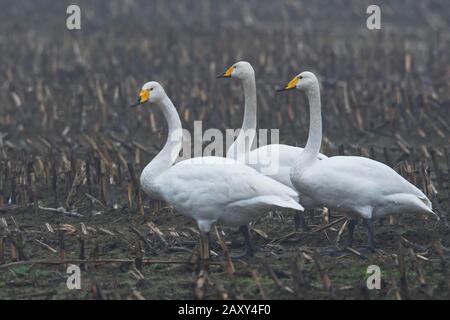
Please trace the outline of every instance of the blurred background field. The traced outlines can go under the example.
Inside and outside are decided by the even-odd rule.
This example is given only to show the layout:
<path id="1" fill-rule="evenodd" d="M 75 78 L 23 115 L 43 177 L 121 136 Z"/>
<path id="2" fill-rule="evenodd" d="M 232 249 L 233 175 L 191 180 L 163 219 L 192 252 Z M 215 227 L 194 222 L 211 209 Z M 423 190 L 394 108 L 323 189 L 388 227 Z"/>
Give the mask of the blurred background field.
<path id="1" fill-rule="evenodd" d="M 363 258 L 351 253 L 336 257 L 319 257 L 314 249 L 328 246 L 345 236 L 343 220 L 322 230 L 324 226 L 340 218 L 336 214 L 324 215 L 318 210 L 308 218 L 315 233 L 293 233 L 293 216 L 288 212 L 273 213 L 253 223 L 253 234 L 262 248 L 253 262 L 235 264 L 236 274 L 232 277 L 220 263 L 212 268 L 205 286 L 197 278 L 195 263 L 172 264 L 167 261 L 195 261 L 196 225 L 163 205 L 159 206 L 140 192 L 135 178 L 165 142 L 166 134 L 163 115 L 149 107 L 131 110 L 127 106 L 135 100 L 142 84 L 150 80 L 160 81 L 180 112 L 184 127 L 192 131 L 194 120 L 203 120 L 203 128 L 239 128 L 243 118 L 243 95 L 238 81 L 214 78 L 239 59 L 250 61 L 255 69 L 258 93 L 258 127 L 280 129 L 280 143 L 304 146 L 308 130 L 307 99 L 299 93 L 277 95 L 274 89 L 301 71 L 310 70 L 319 75 L 322 87 L 324 134 L 322 152 L 330 156 L 339 154 L 362 155 L 387 163 L 427 193 L 444 219 L 450 207 L 450 54 L 450 7 L 446 1 L 378 1 L 382 11 L 382 30 L 367 30 L 366 25 L 368 1 L 271 1 L 267 0 L 233 1 L 76 1 L 81 9 L 81 30 L 66 29 L 66 8 L 73 1 L 0 1 L 0 298 L 98 299 L 243 298 L 334 298 L 343 299 L 450 298 L 450 284 L 447 271 L 449 238 L 448 228 L 430 218 L 405 215 L 376 223 L 376 238 L 383 252 Z M 119 259 L 123 261 L 84 264 L 82 290 L 72 292 L 65 287 L 65 265 L 48 265 L 61 259 L 98 260 Z M 365 269 L 371 264 L 381 265 L 384 283 L 380 291 L 365 290 Z M 234 251 L 239 237 L 230 228 L 219 229 Z M 362 227 L 357 233 L 360 247 L 366 242 Z"/>

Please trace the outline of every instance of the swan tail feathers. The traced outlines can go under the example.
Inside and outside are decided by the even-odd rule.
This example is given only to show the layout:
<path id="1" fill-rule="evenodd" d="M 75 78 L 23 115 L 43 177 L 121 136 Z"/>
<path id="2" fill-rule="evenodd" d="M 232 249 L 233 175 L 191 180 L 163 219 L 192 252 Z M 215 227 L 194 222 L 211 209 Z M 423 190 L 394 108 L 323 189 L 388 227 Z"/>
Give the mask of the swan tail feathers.
<path id="1" fill-rule="evenodd" d="M 283 198 L 276 196 L 262 196 L 264 197 L 259 197 L 259 199 L 257 199 L 263 203 L 266 203 L 270 205 L 274 205 L 281 208 L 287 208 L 296 210 L 300 211 L 304 211 L 304 207 L 301 205 L 295 200 L 291 198 Z"/>
<path id="2" fill-rule="evenodd" d="M 435 216 L 438 221 L 440 220 L 440 216 L 436 213 L 433 211 L 432 204 L 428 197 L 424 194 L 422 192 L 419 195 L 403 194 L 403 198 L 404 197 L 413 203 L 414 203 L 415 207 L 419 209 L 419 212 L 423 212 L 431 214 Z"/>
<path id="3" fill-rule="evenodd" d="M 433 211 L 432 202 L 424 195 L 417 198 L 422 202 L 423 206 L 422 206 L 425 211 L 435 216 L 438 221 L 440 220 L 440 216 L 436 213 Z"/>

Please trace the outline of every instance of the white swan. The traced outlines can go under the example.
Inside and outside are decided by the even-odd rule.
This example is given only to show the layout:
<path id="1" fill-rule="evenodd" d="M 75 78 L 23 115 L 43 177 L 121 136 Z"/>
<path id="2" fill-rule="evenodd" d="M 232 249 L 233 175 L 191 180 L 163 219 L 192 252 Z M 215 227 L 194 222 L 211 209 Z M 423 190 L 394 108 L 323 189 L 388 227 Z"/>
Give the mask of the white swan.
<path id="1" fill-rule="evenodd" d="M 158 105 L 163 113 L 168 124 L 168 138 L 164 147 L 144 169 L 141 175 L 140 180 L 143 190 L 150 196 L 165 200 L 179 212 L 196 220 L 201 233 L 201 254 L 203 261 L 208 260 L 209 254 L 207 237 L 212 225 L 216 222 L 232 226 L 240 226 L 245 225 L 256 217 L 272 209 L 279 208 L 291 208 L 297 210 L 303 210 L 298 203 L 298 196 L 297 192 L 281 184 L 234 160 L 218 157 L 210 157 L 196 158 L 174 163 L 181 149 L 182 143 L 182 128 L 180 119 L 173 104 L 159 83 L 153 81 L 145 84 L 142 88 L 138 101 L 132 107 L 148 102 Z"/>
<path id="2" fill-rule="evenodd" d="M 242 127 L 236 139 L 227 152 L 227 158 L 235 159 L 244 163 L 261 173 L 268 176 L 289 187 L 294 188 L 291 182 L 289 174 L 293 164 L 303 151 L 302 147 L 295 147 L 283 144 L 273 144 L 267 145 L 251 150 L 256 138 L 257 116 L 257 99 L 255 77 L 254 69 L 249 62 L 243 61 L 239 61 L 226 70 L 223 74 L 218 75 L 217 78 L 227 78 L 232 77 L 240 80 L 243 87 L 245 108 Z M 310 210 L 314 209 L 315 205 L 311 198 L 305 195 L 300 194 L 300 201 L 302 205 L 306 210 Z M 300 226 L 304 229 L 308 229 L 303 213 L 299 211 L 296 215 L 295 220 L 296 229 Z M 328 158 L 324 155 L 319 153 L 317 158 L 321 159 Z"/>
<path id="3" fill-rule="evenodd" d="M 309 101 L 310 123 L 308 140 L 305 148 L 296 161 L 290 173 L 291 181 L 298 191 L 309 196 L 318 203 L 329 208 L 346 213 L 352 218 L 349 228 L 349 246 L 352 246 L 353 232 L 357 217 L 363 218 L 368 231 L 368 248 L 374 251 L 373 230 L 373 224 L 372 219 L 403 212 L 410 213 L 430 213 L 439 218 L 432 210 L 432 204 L 425 194 L 385 164 L 364 157 L 352 156 L 336 156 L 317 161 L 317 156 L 321 146 L 322 134 L 321 105 L 319 84 L 315 75 L 310 72 L 302 72 L 291 80 L 286 86 L 278 91 L 297 89 L 305 92 Z"/>

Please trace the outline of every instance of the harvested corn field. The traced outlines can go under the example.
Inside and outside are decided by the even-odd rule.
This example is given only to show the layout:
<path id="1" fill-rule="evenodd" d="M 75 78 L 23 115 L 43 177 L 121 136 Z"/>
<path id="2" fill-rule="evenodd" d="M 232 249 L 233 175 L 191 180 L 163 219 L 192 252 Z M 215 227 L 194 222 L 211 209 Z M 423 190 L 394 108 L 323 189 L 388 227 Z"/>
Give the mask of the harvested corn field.
<path id="1" fill-rule="evenodd" d="M 382 29 L 370 31 L 366 25 L 368 1 L 206 1 L 80 1 L 81 30 L 69 30 L 66 25 L 68 1 L 0 1 L 0 211 L 0 299 L 450 299 L 450 238 L 447 219 L 450 208 L 450 32 L 450 8 L 444 0 L 381 2 Z M 240 82 L 216 80 L 216 76 L 238 60 L 250 61 L 255 71 L 258 102 L 258 128 L 279 129 L 280 143 L 304 147 L 309 131 L 308 100 L 299 93 L 277 94 L 274 90 L 301 71 L 312 70 L 321 81 L 323 135 L 321 152 L 327 156 L 346 155 L 367 157 L 385 163 L 425 193 L 441 219 L 438 223 L 432 215 L 402 214 L 375 220 L 376 252 L 365 252 L 366 236 L 363 226 L 356 227 L 354 247 L 344 247 L 349 221 L 342 213 L 320 208 L 306 214 L 309 230 L 295 230 L 293 211 L 277 209 L 252 221 L 249 229 L 258 249 L 253 258 L 231 261 L 228 254 L 243 252 L 243 241 L 236 229 L 218 224 L 211 232 L 211 259 L 208 273 L 200 270 L 197 224 L 163 202 L 152 199 L 143 192 L 139 179 L 142 170 L 162 148 L 168 135 L 163 115 L 155 107 L 130 108 L 145 81 L 159 81 L 176 106 L 184 128 L 193 133 L 195 121 L 202 121 L 202 128 L 240 129 L 245 108 Z M 81 290 L 69 290 L 67 269 L 71 264 L 81 267 Z M 371 264 L 381 267 L 381 290 L 369 290 L 366 284 Z M 324 254 L 330 247 L 342 249 L 340 254 Z"/>

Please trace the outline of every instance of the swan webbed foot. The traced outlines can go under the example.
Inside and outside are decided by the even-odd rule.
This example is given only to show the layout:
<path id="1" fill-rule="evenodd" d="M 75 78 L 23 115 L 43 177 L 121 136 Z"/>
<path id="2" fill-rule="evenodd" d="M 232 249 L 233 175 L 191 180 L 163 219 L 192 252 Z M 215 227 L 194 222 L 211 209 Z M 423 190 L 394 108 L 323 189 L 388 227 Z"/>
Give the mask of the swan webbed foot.
<path id="1" fill-rule="evenodd" d="M 233 260 L 241 260 L 246 258 L 250 258 L 254 256 L 256 251 L 257 251 L 257 248 L 252 241 L 249 228 L 248 225 L 244 225 L 239 227 L 239 231 L 243 234 L 244 240 L 245 250 L 243 254 L 235 256 L 232 255 L 231 258 Z"/>
<path id="2" fill-rule="evenodd" d="M 236 255 L 231 255 L 230 257 L 232 261 L 242 260 L 246 260 L 254 257 L 254 252 L 251 252 L 246 249 L 242 254 Z"/>
<path id="3" fill-rule="evenodd" d="M 326 247 L 318 249 L 319 254 L 323 256 L 338 256 L 346 253 L 345 249 L 341 249 L 337 247 L 333 246 L 334 247 Z"/>
<path id="4" fill-rule="evenodd" d="M 376 253 L 378 249 L 377 248 L 373 246 L 367 245 L 368 246 L 363 246 L 359 251 L 364 254 L 371 254 Z"/>

